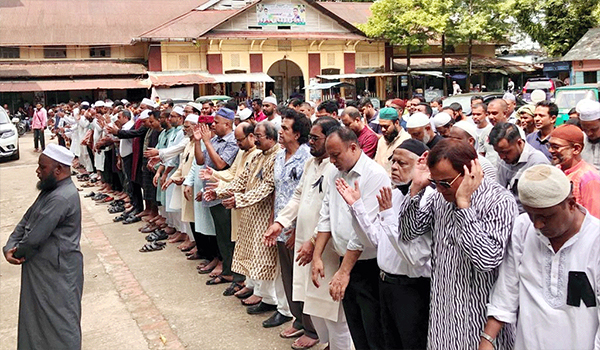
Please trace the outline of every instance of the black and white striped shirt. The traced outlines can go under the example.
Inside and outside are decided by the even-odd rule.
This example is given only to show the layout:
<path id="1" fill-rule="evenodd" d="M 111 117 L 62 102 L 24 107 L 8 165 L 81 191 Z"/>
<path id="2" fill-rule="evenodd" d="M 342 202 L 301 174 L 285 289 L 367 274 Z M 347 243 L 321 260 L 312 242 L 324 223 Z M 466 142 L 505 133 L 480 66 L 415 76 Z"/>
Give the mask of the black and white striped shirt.
<path id="1" fill-rule="evenodd" d="M 432 247 L 432 258 L 431 297 L 428 342 L 428 349 L 477 349 L 480 339 L 480 334 L 486 322 L 486 307 L 491 289 L 498 275 L 498 267 L 503 260 L 508 242 L 518 210 L 514 197 L 510 192 L 494 181 L 484 178 L 482 183 L 472 196 L 470 208 L 459 209 L 456 205 L 445 200 L 439 191 L 430 196 L 424 205 L 418 206 L 424 191 L 411 198 L 407 196 L 400 211 L 400 227 L 403 239 L 410 240 L 431 230 L 433 242 Z M 498 337 L 498 349 L 511 348 L 514 342 L 514 330 L 507 325 Z"/>

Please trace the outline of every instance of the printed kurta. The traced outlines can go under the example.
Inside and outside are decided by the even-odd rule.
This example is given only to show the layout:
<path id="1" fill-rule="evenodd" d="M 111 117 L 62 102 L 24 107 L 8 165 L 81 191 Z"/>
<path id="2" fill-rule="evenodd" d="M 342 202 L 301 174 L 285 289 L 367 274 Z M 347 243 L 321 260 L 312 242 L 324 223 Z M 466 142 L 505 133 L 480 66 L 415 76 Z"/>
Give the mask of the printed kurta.
<path id="1" fill-rule="evenodd" d="M 49 191 L 42 191 L 11 234 L 6 245 L 3 249 L 4 253 L 16 246 L 18 252 L 24 252 L 26 260 L 22 265 L 20 303 L 19 312 L 18 349 L 26 350 L 35 349 L 81 349 L 81 300 L 83 288 L 83 257 L 80 251 L 81 223 L 81 211 L 79 194 L 70 177 L 58 182 L 56 189 Z"/>
<path id="2" fill-rule="evenodd" d="M 171 180 L 181 181 L 179 180 L 185 179 L 191 168 L 195 158 L 194 156 L 195 142 L 188 142 L 185 147 L 181 154 L 179 166 L 171 176 Z M 183 222 L 195 222 L 194 206 L 193 199 L 190 201 L 186 200 L 183 194 L 183 188 L 184 190 L 183 184 L 179 186 L 176 186 L 175 191 L 181 191 L 181 216 Z"/>
<path id="3" fill-rule="evenodd" d="M 480 339 L 480 334 L 486 322 L 486 305 L 492 287 L 497 278 L 498 268 L 502 261 L 518 210 L 517 205 L 512 194 L 497 183 L 484 178 L 481 184 L 471 197 L 471 207 L 461 210 L 456 205 L 445 200 L 439 192 L 435 192 L 420 208 L 419 204 L 424 191 L 413 197 L 407 196 L 400 211 L 400 225 L 403 239 L 411 239 L 431 231 L 433 240 L 432 249 L 431 296 L 428 344 L 428 349 L 477 349 Z M 498 349 L 511 349 L 514 341 L 513 327 L 507 325 L 498 337 Z"/>
<path id="4" fill-rule="evenodd" d="M 280 148 L 278 143 L 268 150 L 256 156 L 251 164 L 241 175 L 226 186 L 216 190 L 217 196 L 221 198 L 226 198 L 230 192 L 235 196 L 236 208 L 241 208 L 241 221 L 238 232 L 238 238 L 234 252 L 232 270 L 253 279 L 262 280 L 274 280 L 277 272 L 277 247 L 265 247 L 262 241 L 264 233 L 269 227 L 273 211 L 274 195 L 274 164 L 276 155 Z"/>

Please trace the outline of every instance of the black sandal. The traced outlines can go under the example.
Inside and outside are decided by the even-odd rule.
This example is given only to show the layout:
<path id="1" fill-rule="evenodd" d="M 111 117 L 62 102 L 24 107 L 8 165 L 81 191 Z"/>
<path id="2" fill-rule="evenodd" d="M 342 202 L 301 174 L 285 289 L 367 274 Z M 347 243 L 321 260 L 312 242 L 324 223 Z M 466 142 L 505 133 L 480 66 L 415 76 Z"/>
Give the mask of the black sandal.
<path id="1" fill-rule="evenodd" d="M 214 285 L 228 283 L 232 283 L 232 281 L 226 280 L 223 275 L 219 275 L 207 281 L 206 280 L 206 285 Z"/>
<path id="2" fill-rule="evenodd" d="M 168 239 L 168 234 L 163 230 L 158 230 L 151 233 L 144 238 L 149 242 L 154 241 L 164 240 Z"/>
<path id="3" fill-rule="evenodd" d="M 241 284 L 237 282 L 232 282 L 229 287 L 224 290 L 223 295 L 225 296 L 229 296 L 233 295 L 244 288 L 244 285 Z"/>
<path id="4" fill-rule="evenodd" d="M 163 242 L 152 242 L 146 244 L 140 249 L 138 250 L 141 252 L 149 252 L 161 250 L 165 248 L 166 244 Z"/>

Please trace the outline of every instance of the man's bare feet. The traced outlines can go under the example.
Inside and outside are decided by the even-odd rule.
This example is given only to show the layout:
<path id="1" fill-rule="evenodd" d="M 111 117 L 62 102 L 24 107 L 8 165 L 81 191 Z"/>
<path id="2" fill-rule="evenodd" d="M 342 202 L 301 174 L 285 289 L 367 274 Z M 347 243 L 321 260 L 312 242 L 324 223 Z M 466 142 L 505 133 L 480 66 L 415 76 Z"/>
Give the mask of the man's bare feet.
<path id="1" fill-rule="evenodd" d="M 297 349 L 295 350 L 304 349 L 308 349 L 314 346 L 319 343 L 319 339 L 313 339 L 303 334 L 300 338 L 296 339 L 296 341 L 291 345 L 292 349 Z"/>
<path id="2" fill-rule="evenodd" d="M 177 231 L 177 230 L 171 227 L 167 227 L 169 226 L 163 228 L 165 232 L 169 235 L 172 235 L 176 233 Z"/>
<path id="3" fill-rule="evenodd" d="M 208 275 L 211 277 L 215 277 L 221 275 L 221 274 L 223 271 L 223 265 L 221 261 L 219 261 L 217 265 L 213 271 Z"/>
<path id="4" fill-rule="evenodd" d="M 194 247 L 195 247 L 195 242 L 191 241 L 188 237 L 184 242 L 177 247 L 179 249 L 182 251 L 186 252 L 190 250 Z M 187 237 L 187 234 L 186 235 Z"/>
<path id="5" fill-rule="evenodd" d="M 212 271 L 217 265 L 219 260 L 216 258 L 211 261 L 212 262 L 206 263 L 201 263 L 197 266 L 197 270 L 202 274 L 203 273 L 208 273 Z"/>
<path id="6" fill-rule="evenodd" d="M 302 329 L 297 329 L 292 325 L 291 325 L 285 329 L 280 333 L 280 337 L 285 338 L 294 338 L 302 336 L 304 334 L 304 330 Z"/>
<path id="7" fill-rule="evenodd" d="M 246 295 L 250 296 L 252 294 L 248 294 L 253 292 L 253 288 L 250 288 L 246 286 L 243 286 L 245 287 L 233 294 L 237 297 L 240 298 L 242 298 L 242 296 Z"/>
<path id="8" fill-rule="evenodd" d="M 183 242 L 186 240 L 187 236 L 187 235 L 180 232 L 176 232 L 178 233 L 173 234 L 171 238 L 169 238 L 168 242 L 171 243 Z"/>
<path id="9" fill-rule="evenodd" d="M 255 295 L 253 295 L 241 301 L 242 304 L 247 306 L 251 305 L 255 305 L 261 302 L 263 298 Z"/>

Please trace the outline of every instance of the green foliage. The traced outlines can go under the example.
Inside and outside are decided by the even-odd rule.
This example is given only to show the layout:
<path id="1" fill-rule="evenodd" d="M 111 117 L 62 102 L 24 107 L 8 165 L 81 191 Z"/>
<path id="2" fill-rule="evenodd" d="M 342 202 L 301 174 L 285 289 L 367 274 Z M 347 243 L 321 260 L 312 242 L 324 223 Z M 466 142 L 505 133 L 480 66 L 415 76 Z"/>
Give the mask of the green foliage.
<path id="1" fill-rule="evenodd" d="M 600 0 L 549 0 L 545 1 L 533 0 L 516 0 L 513 9 L 513 14 L 521 29 L 544 47 L 551 56 L 561 56 L 570 50 L 573 46 L 588 30 L 599 24 L 600 10 Z"/>
<path id="2" fill-rule="evenodd" d="M 469 40 L 490 41 L 506 39 L 508 35 L 509 21 L 509 10 L 513 3 L 509 0 L 488 1 L 490 0 L 454 0 L 451 9 L 450 23 L 448 23 L 448 34 L 451 39 L 465 42 Z"/>

